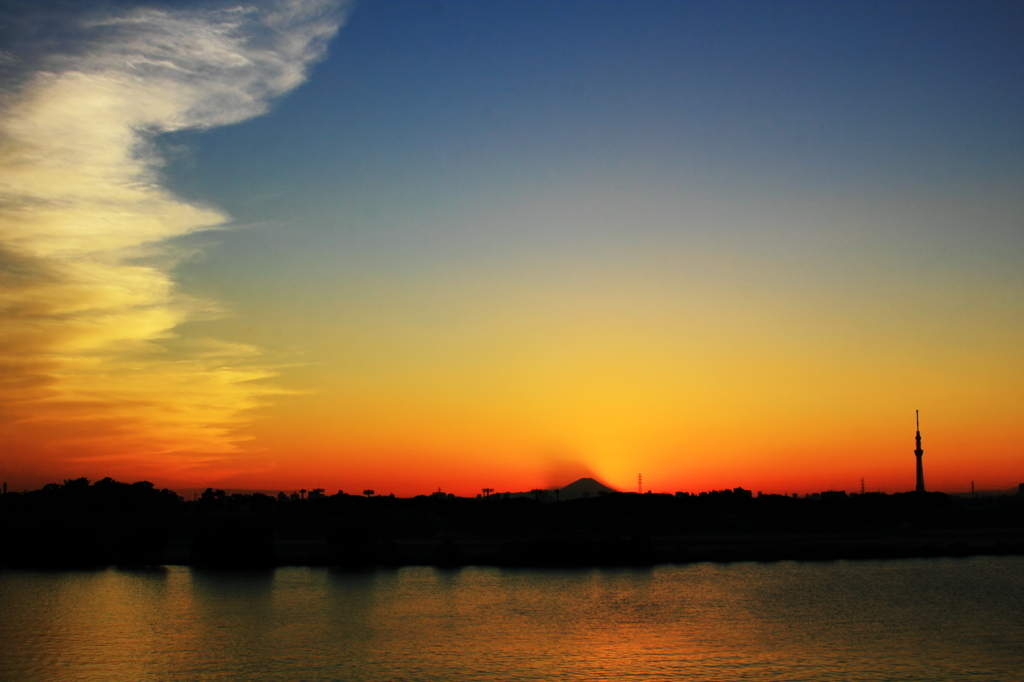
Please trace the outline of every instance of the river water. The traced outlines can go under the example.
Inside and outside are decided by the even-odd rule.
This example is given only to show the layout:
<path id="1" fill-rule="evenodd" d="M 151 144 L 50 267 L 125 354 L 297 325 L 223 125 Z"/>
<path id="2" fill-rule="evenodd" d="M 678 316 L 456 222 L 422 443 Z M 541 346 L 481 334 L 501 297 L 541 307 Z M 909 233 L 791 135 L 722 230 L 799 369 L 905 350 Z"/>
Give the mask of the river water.
<path id="1" fill-rule="evenodd" d="M 0 680 L 161 680 L 389 680 L 937 680 L 1024 680 L 1024 557 L 813 563 L 665 565 L 643 570 L 590 570 L 542 571 L 472 568 L 450 571 L 419 567 L 355 574 L 319 568 L 284 568 L 262 573 L 211 573 L 180 567 L 144 571 L 46 572 L 0 571 Z"/>

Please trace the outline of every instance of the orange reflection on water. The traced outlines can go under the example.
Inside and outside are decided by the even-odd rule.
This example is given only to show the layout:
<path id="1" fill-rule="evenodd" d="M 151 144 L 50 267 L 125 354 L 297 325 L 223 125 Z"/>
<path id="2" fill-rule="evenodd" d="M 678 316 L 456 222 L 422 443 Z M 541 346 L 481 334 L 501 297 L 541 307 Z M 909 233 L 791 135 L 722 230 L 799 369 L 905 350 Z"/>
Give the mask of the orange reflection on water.
<path id="1" fill-rule="evenodd" d="M 663 566 L 650 569 L 538 571 L 476 568 L 448 572 L 421 566 L 356 574 L 308 567 L 246 573 L 203 572 L 175 566 L 161 571 L 1 572 L 0 589 L 4 606 L 0 635 L 6 644 L 0 659 L 0 680 L 252 680 L 256 681 L 315 680 L 653 680 L 814 680 L 1013 679 L 1024 664 L 1019 642 L 1024 635 L 1024 558 L 1006 557 L 952 560 Z"/>

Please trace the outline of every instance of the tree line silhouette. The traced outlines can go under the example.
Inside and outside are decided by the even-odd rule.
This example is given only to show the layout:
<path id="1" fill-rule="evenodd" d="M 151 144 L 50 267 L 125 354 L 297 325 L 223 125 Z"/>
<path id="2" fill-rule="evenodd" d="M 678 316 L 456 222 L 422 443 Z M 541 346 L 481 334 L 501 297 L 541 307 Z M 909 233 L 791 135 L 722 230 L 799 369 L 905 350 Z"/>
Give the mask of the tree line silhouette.
<path id="1" fill-rule="evenodd" d="M 463 498 L 438 493 L 407 498 L 379 495 L 317 494 L 314 499 L 288 495 L 244 494 L 209 488 L 193 502 L 145 481 L 126 483 L 107 478 L 91 483 L 83 478 L 45 485 L 40 490 L 0 495 L 0 566 L 82 568 L 111 565 L 140 566 L 176 563 L 218 568 L 265 568 L 288 563 L 328 565 L 348 569 L 421 563 L 453 567 L 470 563 L 506 566 L 644 566 L 660 562 L 859 558 L 1024 553 L 1024 499 L 1018 496 L 965 499 L 937 493 L 823 495 L 816 499 L 776 495 L 754 495 L 740 489 L 686 495 L 611 493 L 590 498 L 544 503 L 538 496 Z"/>

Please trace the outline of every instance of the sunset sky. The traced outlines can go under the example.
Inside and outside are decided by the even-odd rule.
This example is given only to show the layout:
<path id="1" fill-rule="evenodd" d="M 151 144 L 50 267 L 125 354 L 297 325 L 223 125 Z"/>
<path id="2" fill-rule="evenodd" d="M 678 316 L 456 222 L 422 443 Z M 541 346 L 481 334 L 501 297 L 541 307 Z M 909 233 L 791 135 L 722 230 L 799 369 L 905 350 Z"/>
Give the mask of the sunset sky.
<path id="1" fill-rule="evenodd" d="M 19 490 L 78 476 L 154 481 L 159 487 L 393 492 L 401 497 L 441 489 L 461 495 L 564 485 L 583 475 L 633 491 L 638 473 L 655 493 L 736 487 L 779 493 L 833 489 L 903 491 L 914 488 L 914 410 L 920 409 L 926 484 L 935 491 L 1008 488 L 1024 481 L 1024 9 L 1020 2 L 391 1 L 116 2 L 2 0 L 0 29 L 0 479 Z"/>

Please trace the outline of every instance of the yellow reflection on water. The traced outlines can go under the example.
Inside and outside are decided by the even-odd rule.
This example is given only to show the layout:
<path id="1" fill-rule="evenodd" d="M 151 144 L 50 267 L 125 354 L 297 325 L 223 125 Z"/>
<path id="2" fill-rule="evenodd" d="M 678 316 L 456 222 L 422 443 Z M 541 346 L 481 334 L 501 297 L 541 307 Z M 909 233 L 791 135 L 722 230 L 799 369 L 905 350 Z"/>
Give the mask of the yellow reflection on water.
<path id="1" fill-rule="evenodd" d="M 528 571 L 479 568 L 445 571 L 422 567 L 356 573 L 300 567 L 253 573 L 202 572 L 178 567 L 154 571 L 0 572 L 0 634 L 5 644 L 0 657 L 1 680 L 259 680 L 621 680 L 691 679 L 814 680 L 1015 679 L 1024 662 L 1019 643 L 1024 634 L 1024 558 L 960 560 L 700 565 L 633 570 Z"/>

